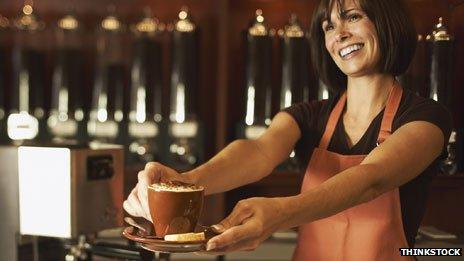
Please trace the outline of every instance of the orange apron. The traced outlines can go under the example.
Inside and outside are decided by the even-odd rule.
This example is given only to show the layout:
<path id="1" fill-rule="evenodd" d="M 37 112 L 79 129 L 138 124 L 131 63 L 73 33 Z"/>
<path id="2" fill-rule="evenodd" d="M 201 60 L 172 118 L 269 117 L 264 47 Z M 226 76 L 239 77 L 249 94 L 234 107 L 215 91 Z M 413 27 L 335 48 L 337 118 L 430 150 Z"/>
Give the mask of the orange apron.
<path id="1" fill-rule="evenodd" d="M 298 242 L 293 259 L 298 261 L 317 260 L 351 260 L 374 261 L 383 260 L 408 260 L 407 256 L 401 258 L 399 248 L 408 247 L 403 228 L 399 192 L 397 188 L 368 202 L 350 208 L 332 216 L 299 226 L 299 233 Z M 301 192 L 307 191 L 317 186 L 338 173 L 349 168 L 360 164 L 367 155 L 343 155 L 326 150 L 328 146 L 345 105 L 346 97 L 346 92 L 340 99 L 331 113 L 324 133 L 322 137 L 318 148 L 314 149 L 303 180 Z M 394 84 L 386 105 L 378 138 L 378 144 L 384 141 L 391 133 L 392 122 L 398 108 L 402 94 L 402 89 L 398 84 Z"/>

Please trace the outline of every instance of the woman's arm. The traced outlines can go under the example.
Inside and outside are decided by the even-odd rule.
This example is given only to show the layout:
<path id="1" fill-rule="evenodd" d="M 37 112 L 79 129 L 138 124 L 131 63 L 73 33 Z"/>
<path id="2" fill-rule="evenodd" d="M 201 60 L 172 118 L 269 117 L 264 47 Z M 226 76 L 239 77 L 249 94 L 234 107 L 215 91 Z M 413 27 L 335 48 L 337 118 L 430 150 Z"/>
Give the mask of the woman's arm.
<path id="1" fill-rule="evenodd" d="M 292 197 L 276 198 L 254 198 L 240 202 L 228 217 L 221 222 L 217 228 L 224 233 L 211 239 L 208 243 L 208 249 L 220 249 L 226 251 L 252 249 L 278 229 L 285 229 L 333 215 L 358 204 L 372 200 L 383 193 L 400 186 L 418 175 L 437 158 L 443 148 L 444 136 L 441 130 L 436 126 L 427 122 L 417 121 L 406 124 L 400 128 L 383 143 L 369 154 L 360 165 L 347 169 L 334 176 L 319 186 L 311 190 Z"/>
<path id="2" fill-rule="evenodd" d="M 210 160 L 197 168 L 184 174 L 188 176 L 196 184 L 206 187 L 206 194 L 216 193 L 230 190 L 259 180 L 270 174 L 274 168 L 288 157 L 300 136 L 300 130 L 295 120 L 287 113 L 281 112 L 275 116 L 269 128 L 257 140 L 237 140 L 231 143 Z"/>
<path id="3" fill-rule="evenodd" d="M 332 215 L 355 205 L 369 201 L 390 190 L 398 187 L 413 179 L 426 169 L 440 154 L 444 143 L 444 135 L 438 127 L 428 122 L 418 121 L 406 124 L 400 128 L 383 143 L 369 154 L 360 165 L 348 169 L 340 173 L 313 190 L 288 199 L 287 203 L 299 209 L 288 215 L 294 217 L 288 222 L 290 227 Z"/>
<path id="4" fill-rule="evenodd" d="M 273 169 L 281 162 L 287 158 L 300 136 L 300 131 L 298 126 L 294 119 L 289 114 L 281 112 L 277 114 L 274 118 L 269 128 L 265 131 L 263 135 L 256 140 L 242 140 L 234 141 L 206 163 L 193 170 L 183 174 L 180 174 L 176 171 L 159 163 L 153 162 L 146 164 L 145 169 L 138 173 L 138 182 L 124 203 L 124 208 L 131 216 L 141 216 L 151 221 L 149 213 L 147 197 L 147 186 L 160 181 L 180 181 L 204 186 L 206 195 L 225 191 L 259 180 L 272 172 Z"/>

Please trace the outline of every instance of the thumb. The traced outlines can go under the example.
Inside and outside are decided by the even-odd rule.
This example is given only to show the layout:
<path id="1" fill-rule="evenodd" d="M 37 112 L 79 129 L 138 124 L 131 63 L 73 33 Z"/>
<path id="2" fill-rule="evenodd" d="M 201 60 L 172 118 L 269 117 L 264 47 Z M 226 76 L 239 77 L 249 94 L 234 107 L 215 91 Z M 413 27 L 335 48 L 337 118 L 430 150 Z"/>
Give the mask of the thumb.
<path id="1" fill-rule="evenodd" d="M 237 226 L 241 224 L 247 219 L 253 215 L 253 211 L 251 207 L 249 207 L 246 203 L 240 202 L 239 202 L 234 209 L 231 214 L 217 224 L 212 226 L 213 230 L 218 233 L 222 233 L 226 230 L 232 227 Z"/>
<path id="2" fill-rule="evenodd" d="M 143 172 L 145 173 L 144 178 L 145 179 L 141 182 L 147 184 L 145 185 L 149 185 L 162 181 L 167 181 L 177 174 L 178 173 L 174 170 L 157 162 L 150 162 L 148 163 L 147 163 Z"/>

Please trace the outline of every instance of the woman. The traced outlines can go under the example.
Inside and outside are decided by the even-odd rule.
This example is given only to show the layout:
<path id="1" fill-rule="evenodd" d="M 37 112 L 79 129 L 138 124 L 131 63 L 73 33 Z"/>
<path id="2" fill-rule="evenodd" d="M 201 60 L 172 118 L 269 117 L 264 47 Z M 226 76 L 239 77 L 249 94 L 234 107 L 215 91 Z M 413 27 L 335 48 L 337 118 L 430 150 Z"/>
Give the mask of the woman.
<path id="1" fill-rule="evenodd" d="M 207 251 L 253 250 L 276 230 L 299 226 L 299 237 L 293 260 L 400 260 L 399 247 L 412 247 L 424 210 L 427 185 L 437 170 L 437 164 L 450 134 L 451 118 L 446 109 L 432 100 L 419 97 L 401 88 L 395 78 L 407 69 L 415 49 L 416 32 L 401 0 L 322 0 L 313 17 L 311 32 L 313 61 L 316 71 L 324 83 L 340 94 L 326 101 L 297 104 L 277 114 L 266 132 L 256 140 L 236 140 L 205 164 L 182 175 L 158 163 L 149 163 L 139 174 L 139 181 L 123 206 L 129 214 L 149 218 L 145 186 L 159 180 L 179 180 L 205 186 L 207 194 L 223 192 L 264 178 L 280 163 L 285 160 L 294 148 L 307 167 L 300 194 L 292 197 L 264 198 L 251 198 L 239 202 L 230 215 L 214 227 L 220 234 L 207 242 Z"/>

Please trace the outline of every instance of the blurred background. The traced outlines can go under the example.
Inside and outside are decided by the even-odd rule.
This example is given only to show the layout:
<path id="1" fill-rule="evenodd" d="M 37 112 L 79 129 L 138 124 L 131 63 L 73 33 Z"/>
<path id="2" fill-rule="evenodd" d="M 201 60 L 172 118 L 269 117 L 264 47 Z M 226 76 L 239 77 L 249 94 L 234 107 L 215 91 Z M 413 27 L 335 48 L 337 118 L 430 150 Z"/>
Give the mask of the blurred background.
<path id="1" fill-rule="evenodd" d="M 191 169 L 207 160 L 233 140 L 239 138 L 256 138 L 265 130 L 273 116 L 281 109 L 295 103 L 318 99 L 327 99 L 331 94 L 314 73 L 310 64 L 309 27 L 316 0 L 94 0 L 67 1 L 49 0 L 0 0 L 0 135 L 1 187 L 5 194 L 0 205 L 5 212 L 2 217 L 9 220 L 11 229 L 2 228 L 3 242 L 9 239 L 10 245 L 2 245 L 2 249 L 12 254 L 7 257 L 25 260 L 38 256 L 38 245 L 46 249 L 62 249 L 65 254 L 78 244 L 79 235 L 97 233 L 100 229 L 122 226 L 122 201 L 137 182 L 137 173 L 148 161 L 158 161 L 182 172 Z M 417 29 L 418 45 L 413 61 L 407 73 L 398 78 L 405 88 L 410 88 L 419 95 L 437 100 L 447 106 L 454 116 L 454 126 L 446 159 L 442 161 L 439 175 L 433 180 L 423 226 L 432 226 L 455 235 L 464 234 L 464 210 L 458 207 L 464 198 L 463 125 L 464 74 L 460 72 L 464 65 L 464 13 L 463 0 L 407 0 Z M 53 163 L 34 155 L 45 155 L 56 148 L 65 154 L 63 168 L 68 172 L 72 196 L 63 192 L 74 212 L 65 218 L 73 226 L 72 233 L 52 236 L 51 232 L 22 229 L 28 221 L 19 218 L 32 209 L 18 198 L 27 199 L 33 192 L 22 182 L 39 169 L 47 172 Z M 292 153 L 287 161 L 277 168 L 271 176 L 257 183 L 219 195 L 208 197 L 202 220 L 205 225 L 217 222 L 229 212 L 239 199 L 255 196 L 283 196 L 297 194 L 304 170 Z M 96 209 L 111 205 L 108 211 L 101 213 L 86 211 L 79 206 L 101 197 L 104 192 L 113 195 L 94 204 Z M 81 217 L 81 211 L 98 220 L 100 215 L 115 216 L 97 224 L 91 219 Z M 39 175 L 37 182 L 44 182 L 42 190 L 53 189 L 54 183 Z M 38 237 L 69 238 L 66 243 L 46 242 Z M 26 235 L 32 235 L 35 239 L 23 240 Z M 44 260 L 63 259 L 58 255 Z M 29 170 L 21 165 L 38 167 Z"/>

